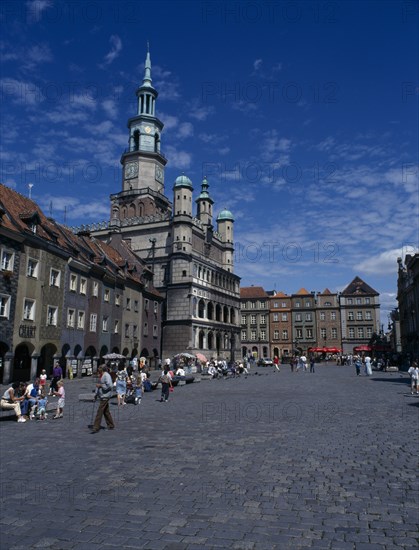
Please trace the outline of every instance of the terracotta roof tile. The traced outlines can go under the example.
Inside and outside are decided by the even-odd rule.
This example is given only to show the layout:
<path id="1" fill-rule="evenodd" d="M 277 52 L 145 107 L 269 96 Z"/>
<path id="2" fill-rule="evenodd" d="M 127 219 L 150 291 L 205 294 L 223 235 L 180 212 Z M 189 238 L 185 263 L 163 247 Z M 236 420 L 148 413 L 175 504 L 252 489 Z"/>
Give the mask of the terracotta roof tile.
<path id="1" fill-rule="evenodd" d="M 268 296 L 263 287 L 257 286 L 253 286 L 249 287 L 241 287 L 240 290 L 240 298 L 267 298 Z"/>

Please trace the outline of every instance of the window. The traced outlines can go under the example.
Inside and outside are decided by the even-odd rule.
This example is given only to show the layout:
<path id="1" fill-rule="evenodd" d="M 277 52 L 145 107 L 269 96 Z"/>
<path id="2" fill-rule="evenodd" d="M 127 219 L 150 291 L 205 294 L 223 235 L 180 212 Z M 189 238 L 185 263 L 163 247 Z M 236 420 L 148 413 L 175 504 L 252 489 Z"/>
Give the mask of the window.
<path id="1" fill-rule="evenodd" d="M 246 330 L 242 330 L 241 337 L 241 338 L 244 342 L 247 338 L 247 332 Z"/>
<path id="2" fill-rule="evenodd" d="M 138 300 L 134 300 L 134 312 L 138 312 L 139 310 L 139 304 Z"/>
<path id="3" fill-rule="evenodd" d="M 354 321 L 354 312 L 348 312 L 348 321 Z"/>
<path id="4" fill-rule="evenodd" d="M 118 334 L 119 332 L 119 320 L 115 320 L 114 323 L 114 334 Z"/>
<path id="5" fill-rule="evenodd" d="M 284 308 L 286 307 L 286 303 L 284 302 L 282 302 L 281 307 Z"/>
<path id="6" fill-rule="evenodd" d="M 311 328 L 307 328 L 306 331 L 306 336 L 309 340 L 310 339 L 313 337 L 313 332 Z"/>
<path id="7" fill-rule="evenodd" d="M 247 319 L 246 315 L 242 315 L 241 318 L 241 324 L 244 325 L 246 324 L 247 320 Z"/>
<path id="8" fill-rule="evenodd" d="M 336 319 L 336 312 L 331 312 L 330 315 L 330 319 L 331 321 L 335 321 Z"/>
<path id="9" fill-rule="evenodd" d="M 287 329 L 283 329 L 282 332 L 282 339 L 284 340 L 288 340 L 288 331 Z"/>
<path id="10" fill-rule="evenodd" d="M 260 304 L 260 308 L 263 309 L 267 306 L 266 305 L 265 301 L 261 301 Z"/>
<path id="11" fill-rule="evenodd" d="M 362 299 L 360 298 L 356 298 L 356 304 L 360 305 L 361 303 L 362 305 Z"/>
<path id="12" fill-rule="evenodd" d="M 320 312 L 320 319 L 321 321 L 325 321 L 325 312 Z"/>
<path id="13" fill-rule="evenodd" d="M 50 274 L 50 286 L 56 287 L 60 287 L 60 280 L 61 272 L 52 268 L 51 267 Z"/>
<path id="14" fill-rule="evenodd" d="M 260 334 L 260 338 L 263 340 L 267 339 L 266 338 L 266 332 L 265 330 L 261 330 Z"/>
<path id="15" fill-rule="evenodd" d="M 99 283 L 96 281 L 93 282 L 92 291 L 92 296 L 94 297 L 98 297 L 99 295 Z"/>
<path id="16" fill-rule="evenodd" d="M 127 338 L 129 337 L 129 324 L 125 324 L 125 329 L 124 333 L 126 339 Z"/>
<path id="17" fill-rule="evenodd" d="M 353 299 L 352 298 L 348 298 L 347 300 L 347 304 L 353 304 Z"/>
<path id="18" fill-rule="evenodd" d="M 295 317 L 295 319 L 297 322 L 301 322 L 302 320 L 302 315 L 299 313 L 297 313 Z"/>
<path id="19" fill-rule="evenodd" d="M 121 297 L 119 293 L 115 293 L 115 304 L 116 306 L 120 306 L 120 303 Z"/>
<path id="20" fill-rule="evenodd" d="M 77 275 L 73 274 L 70 274 L 70 281 L 69 290 L 72 292 L 76 292 L 77 290 Z"/>
<path id="21" fill-rule="evenodd" d="M 84 329 L 85 323 L 85 312 L 81 310 L 79 310 L 78 313 L 77 324 L 77 328 L 80 329 Z"/>
<path id="22" fill-rule="evenodd" d="M 47 311 L 47 325 L 50 326 L 57 326 L 58 308 L 54 306 L 48 306 Z"/>
<path id="23" fill-rule="evenodd" d="M 261 314 L 260 319 L 260 323 L 261 325 L 265 325 L 266 323 L 266 316 L 265 314 Z"/>
<path id="24" fill-rule="evenodd" d="M 278 340 L 279 338 L 279 330 L 274 330 L 274 340 Z"/>
<path id="25" fill-rule="evenodd" d="M 86 295 L 87 291 L 87 279 L 85 278 L 81 278 L 80 283 L 80 294 L 85 295 Z"/>
<path id="26" fill-rule="evenodd" d="M 366 332 L 367 338 L 370 338 L 368 339 L 372 338 L 372 329 L 371 327 L 367 327 Z"/>
<path id="27" fill-rule="evenodd" d="M 35 300 L 25 299 L 24 302 L 23 319 L 25 320 L 29 320 L 33 321 L 35 317 Z"/>
<path id="28" fill-rule="evenodd" d="M 144 301 L 144 310 L 148 310 L 149 308 L 149 301 L 150 300 L 146 299 Z"/>
<path id="29" fill-rule="evenodd" d="M 110 289 L 105 289 L 104 292 L 104 301 L 106 302 L 110 302 Z"/>
<path id="30" fill-rule="evenodd" d="M 282 321 L 285 322 L 288 320 L 288 314 L 286 313 L 282 313 Z"/>
<path id="31" fill-rule="evenodd" d="M 298 308 L 300 308 L 300 302 L 298 301 L 295 302 L 295 307 Z"/>
<path id="32" fill-rule="evenodd" d="M 273 322 L 277 322 L 279 321 L 279 317 L 278 313 L 274 313 L 273 316 Z"/>
<path id="33" fill-rule="evenodd" d="M 370 304 L 371 303 L 370 298 L 366 297 L 368 298 L 365 298 L 365 304 Z"/>
<path id="34" fill-rule="evenodd" d="M 251 322 L 250 320 L 251 325 L 255 325 L 256 323 L 256 315 L 252 314 L 251 317 Z"/>
<path id="35" fill-rule="evenodd" d="M 274 302 L 274 308 L 278 308 L 279 307 L 279 303 L 278 302 Z"/>
<path id="36" fill-rule="evenodd" d="M 30 277 L 37 278 L 38 276 L 38 269 L 39 263 L 37 260 L 29 258 L 28 260 L 27 269 L 27 276 Z"/>
<path id="37" fill-rule="evenodd" d="M 364 338 L 364 329 L 362 327 L 358 327 L 358 338 Z"/>
<path id="38" fill-rule="evenodd" d="M 96 332 L 97 328 L 97 314 L 94 313 L 90 315 L 90 323 L 89 328 L 90 332 Z"/>
<path id="39" fill-rule="evenodd" d="M 158 329 L 157 325 L 153 325 L 153 337 L 157 337 L 158 335 Z"/>
<path id="40" fill-rule="evenodd" d="M 127 297 L 126 300 L 126 308 L 127 310 L 131 310 L 131 298 Z"/>
<path id="41" fill-rule="evenodd" d="M 13 271 L 14 259 L 14 253 L 4 249 L 2 249 L 1 254 L 1 269 L 5 271 Z"/>
<path id="42" fill-rule="evenodd" d="M 251 309 L 255 309 L 256 307 L 256 302 L 250 302 L 250 307 Z"/>
<path id="43" fill-rule="evenodd" d="M 148 323 L 146 322 L 145 321 L 143 331 L 143 335 L 146 336 L 148 335 Z"/>
<path id="44" fill-rule="evenodd" d="M 356 314 L 356 318 L 357 320 L 361 320 L 363 319 L 362 312 L 363 311 L 358 311 Z"/>
<path id="45" fill-rule="evenodd" d="M 10 296 L 4 295 L 0 295 L 0 317 L 7 318 L 9 317 L 10 307 Z"/>
<path id="46" fill-rule="evenodd" d="M 67 327 L 72 328 L 76 327 L 75 326 L 75 316 L 76 314 L 75 309 L 69 308 L 67 311 Z"/>
<path id="47" fill-rule="evenodd" d="M 337 328 L 332 328 L 331 331 L 331 338 L 333 339 L 337 339 Z"/>
<path id="48" fill-rule="evenodd" d="M 328 307 L 332 306 L 332 303 L 329 301 L 325 301 L 324 304 L 326 306 L 330 306 Z"/>
<path id="49" fill-rule="evenodd" d="M 321 328 L 320 331 L 320 335 L 322 339 L 325 339 L 327 336 L 326 328 Z"/>
<path id="50" fill-rule="evenodd" d="M 349 328 L 349 338 L 352 339 L 355 337 L 354 328 Z"/>
<path id="51" fill-rule="evenodd" d="M 296 330 L 297 338 L 302 339 L 303 337 L 302 329 L 298 329 Z"/>
<path id="52" fill-rule="evenodd" d="M 153 308 L 154 314 L 157 314 L 158 312 L 158 302 L 156 301 L 154 301 L 154 305 Z"/>
<path id="53" fill-rule="evenodd" d="M 365 320 L 369 320 L 368 321 L 372 320 L 372 316 L 371 311 L 366 311 L 365 314 Z"/>
<path id="54" fill-rule="evenodd" d="M 102 332 L 108 332 L 109 319 L 108 316 L 103 316 L 102 321 Z"/>
<path id="55" fill-rule="evenodd" d="M 305 303 L 305 307 L 311 307 L 311 302 L 310 301 L 306 301 Z"/>
<path id="56" fill-rule="evenodd" d="M 257 331 L 253 330 L 251 332 L 251 340 L 254 341 L 256 340 L 256 332 Z"/>
<path id="57" fill-rule="evenodd" d="M 310 313 L 306 313 L 305 316 L 305 320 L 308 321 L 312 321 L 312 314 Z"/>

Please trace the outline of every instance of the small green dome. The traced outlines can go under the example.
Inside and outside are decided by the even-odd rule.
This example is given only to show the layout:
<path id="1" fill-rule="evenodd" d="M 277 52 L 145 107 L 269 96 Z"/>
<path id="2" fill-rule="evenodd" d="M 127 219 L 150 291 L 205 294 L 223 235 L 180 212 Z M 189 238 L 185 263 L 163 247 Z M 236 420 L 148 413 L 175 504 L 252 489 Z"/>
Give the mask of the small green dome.
<path id="1" fill-rule="evenodd" d="M 182 175 L 177 177 L 175 181 L 174 187 L 188 187 L 192 189 L 193 187 L 191 180 L 186 176 L 183 173 Z"/>
<path id="2" fill-rule="evenodd" d="M 234 223 L 234 218 L 232 214 L 229 210 L 225 209 L 223 209 L 219 214 L 217 218 L 217 222 L 224 221 L 233 221 Z"/>

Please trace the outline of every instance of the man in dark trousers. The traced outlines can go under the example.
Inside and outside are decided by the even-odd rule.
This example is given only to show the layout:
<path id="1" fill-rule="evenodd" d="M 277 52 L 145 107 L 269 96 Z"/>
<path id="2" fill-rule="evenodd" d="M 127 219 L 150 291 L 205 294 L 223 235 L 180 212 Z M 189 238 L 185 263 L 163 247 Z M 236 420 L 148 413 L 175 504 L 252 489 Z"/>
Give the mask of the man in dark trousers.
<path id="1" fill-rule="evenodd" d="M 107 367 L 103 365 L 98 368 L 99 378 L 99 383 L 96 384 L 97 391 L 96 396 L 99 400 L 99 405 L 93 426 L 91 433 L 93 434 L 99 432 L 101 425 L 102 416 L 104 416 L 109 430 L 115 428 L 113 419 L 110 412 L 109 404 L 109 400 L 112 394 L 113 383 Z"/>

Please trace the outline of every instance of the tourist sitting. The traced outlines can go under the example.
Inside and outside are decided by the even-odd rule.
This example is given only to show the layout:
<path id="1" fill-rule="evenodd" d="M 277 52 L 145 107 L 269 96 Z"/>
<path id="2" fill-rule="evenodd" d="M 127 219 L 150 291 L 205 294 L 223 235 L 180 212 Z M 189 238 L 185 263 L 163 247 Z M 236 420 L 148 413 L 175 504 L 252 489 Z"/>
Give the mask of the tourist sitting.
<path id="1" fill-rule="evenodd" d="M 18 422 L 26 422 L 26 420 L 22 415 L 20 404 L 25 398 L 24 396 L 19 397 L 17 394 L 19 387 L 19 383 L 13 383 L 12 386 L 5 391 L 1 399 L 0 404 L 1 409 L 10 410 L 14 409 Z"/>

